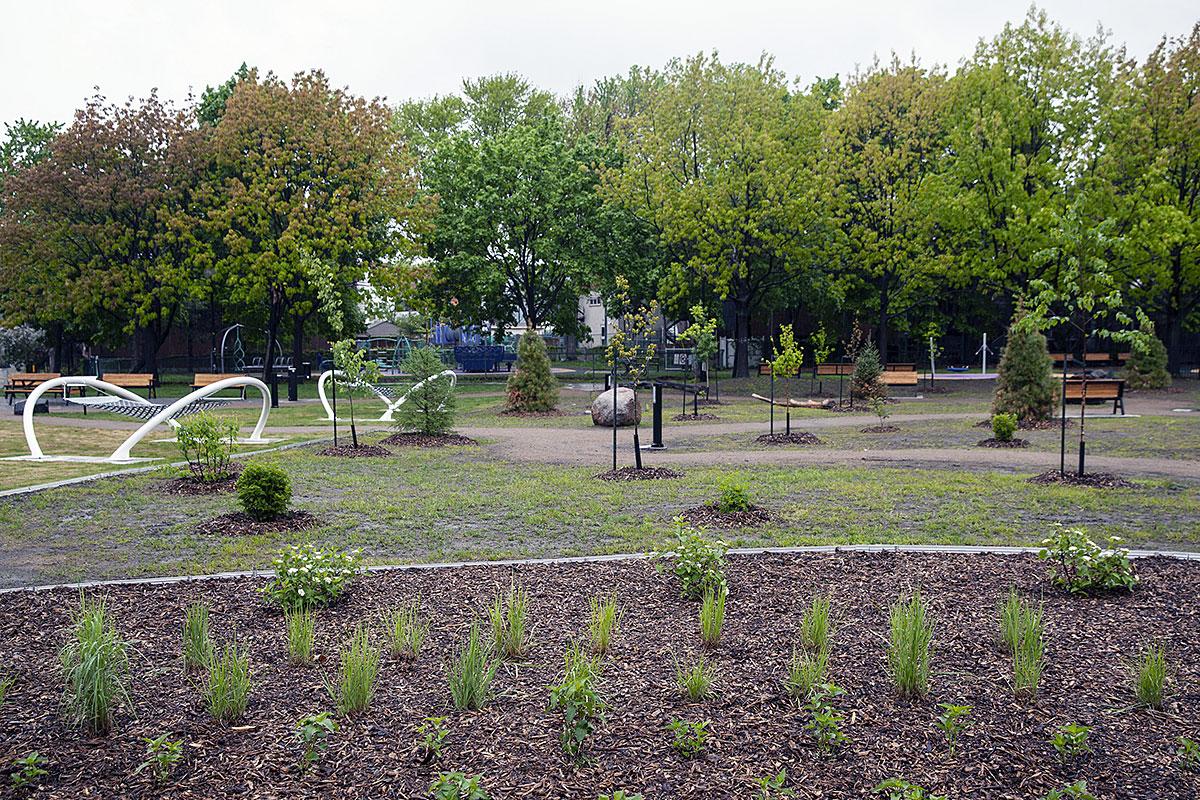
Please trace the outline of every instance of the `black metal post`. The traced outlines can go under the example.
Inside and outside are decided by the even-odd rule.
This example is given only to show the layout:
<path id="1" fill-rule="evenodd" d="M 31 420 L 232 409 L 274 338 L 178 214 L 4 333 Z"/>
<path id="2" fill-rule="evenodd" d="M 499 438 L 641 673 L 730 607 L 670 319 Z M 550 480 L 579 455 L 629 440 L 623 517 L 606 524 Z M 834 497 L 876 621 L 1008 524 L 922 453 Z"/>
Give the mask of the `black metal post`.
<path id="1" fill-rule="evenodd" d="M 774 430 L 773 426 L 774 422 L 774 384 L 775 380 L 774 375 L 773 364 L 772 366 L 770 376 L 770 413 L 770 434 L 774 435 Z"/>
<path id="2" fill-rule="evenodd" d="M 651 449 L 664 449 L 663 436 L 663 401 L 664 387 L 657 383 L 653 383 L 653 398 L 652 421 L 653 431 Z"/>
<path id="3" fill-rule="evenodd" d="M 617 383 L 616 364 L 614 358 L 611 374 L 612 391 L 613 395 L 612 424 L 612 469 L 615 473 L 617 467 Z"/>
<path id="4" fill-rule="evenodd" d="M 278 375 L 274 368 L 271 368 L 270 373 L 270 383 L 271 405 L 272 408 L 278 408 L 279 402 Z"/>
<path id="5" fill-rule="evenodd" d="M 297 402 L 298 398 L 298 377 L 296 367 L 290 367 L 288 375 L 288 402 Z"/>

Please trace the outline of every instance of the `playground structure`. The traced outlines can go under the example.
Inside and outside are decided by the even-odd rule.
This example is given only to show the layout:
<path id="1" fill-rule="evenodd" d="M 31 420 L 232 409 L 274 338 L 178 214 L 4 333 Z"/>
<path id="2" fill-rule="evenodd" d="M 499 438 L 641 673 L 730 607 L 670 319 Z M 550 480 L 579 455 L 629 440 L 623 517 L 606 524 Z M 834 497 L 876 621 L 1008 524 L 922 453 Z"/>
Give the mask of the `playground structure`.
<path id="1" fill-rule="evenodd" d="M 396 387 L 369 383 L 351 384 L 349 388 L 371 392 L 386 404 L 386 409 L 377 421 L 392 422 L 394 412 L 405 403 L 411 392 L 431 381 L 442 379 L 448 380 L 451 390 L 456 384 L 457 376 L 454 370 L 447 369 L 414 384 L 397 398 Z M 326 383 L 333 378 L 344 378 L 344 373 L 340 370 L 327 370 L 320 375 L 317 385 L 318 396 L 326 413 L 326 421 L 335 421 L 335 415 L 325 390 Z"/>
<path id="2" fill-rule="evenodd" d="M 178 419 L 227 404 L 227 400 L 210 400 L 210 396 L 231 388 L 249 387 L 257 389 L 262 397 L 262 408 L 251 437 L 236 440 L 241 444 L 261 445 L 271 443 L 261 435 L 270 410 L 270 391 L 260 379 L 247 376 L 229 377 L 197 389 L 169 404 L 153 402 L 130 391 L 97 378 L 85 376 L 68 376 L 51 379 L 38 385 L 26 399 L 22 419 L 24 433 L 30 453 L 26 456 L 9 457 L 3 460 L 60 461 L 94 463 L 127 463 L 143 460 L 132 457 L 130 450 L 158 426 L 165 423 L 173 427 L 178 427 Z M 86 387 L 96 390 L 101 396 L 90 398 L 66 398 L 67 402 L 146 421 L 108 456 L 48 455 L 43 452 L 34 429 L 34 416 L 37 402 L 43 395 L 60 387 L 65 390 L 71 387 Z"/>

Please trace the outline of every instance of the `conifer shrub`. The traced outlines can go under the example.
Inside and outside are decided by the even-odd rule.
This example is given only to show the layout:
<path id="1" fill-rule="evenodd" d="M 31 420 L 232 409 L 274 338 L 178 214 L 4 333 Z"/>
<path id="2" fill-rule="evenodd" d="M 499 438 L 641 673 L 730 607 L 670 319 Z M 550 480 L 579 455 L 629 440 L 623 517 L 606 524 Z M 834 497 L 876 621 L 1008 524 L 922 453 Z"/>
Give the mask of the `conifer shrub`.
<path id="1" fill-rule="evenodd" d="M 1170 386 L 1171 378 L 1167 368 L 1168 356 L 1166 348 L 1154 332 L 1154 326 L 1150 321 L 1144 321 L 1141 328 L 1143 336 L 1133 340 L 1129 361 L 1126 367 L 1125 374 L 1128 387 L 1132 389 L 1163 389 Z"/>
<path id="2" fill-rule="evenodd" d="M 1000 360 L 993 406 L 993 414 L 1014 414 L 1020 422 L 1038 422 L 1050 419 L 1055 411 L 1056 382 L 1053 376 L 1046 339 L 1032 319 L 1019 309 L 1008 331 L 1008 340 Z"/>
<path id="3" fill-rule="evenodd" d="M 884 398 L 886 394 L 886 388 L 882 381 L 881 377 L 883 370 L 878 350 L 873 342 L 867 342 L 858 350 L 854 362 L 854 368 L 851 379 L 851 398 L 870 401 Z"/>
<path id="4" fill-rule="evenodd" d="M 454 386 L 447 377 L 436 377 L 446 369 L 438 353 L 432 348 L 416 347 L 411 350 L 401 363 L 400 370 L 411 377 L 413 385 L 407 394 L 407 400 L 394 411 L 395 424 L 402 430 L 418 432 L 427 435 L 442 435 L 448 433 L 454 425 L 455 399 Z"/>
<path id="5" fill-rule="evenodd" d="M 535 331 L 530 331 L 521 337 L 518 349 L 518 358 L 515 368 L 506 385 L 508 411 L 525 413 L 554 411 L 558 398 L 558 385 L 551 372 L 551 365 L 542 336 Z"/>

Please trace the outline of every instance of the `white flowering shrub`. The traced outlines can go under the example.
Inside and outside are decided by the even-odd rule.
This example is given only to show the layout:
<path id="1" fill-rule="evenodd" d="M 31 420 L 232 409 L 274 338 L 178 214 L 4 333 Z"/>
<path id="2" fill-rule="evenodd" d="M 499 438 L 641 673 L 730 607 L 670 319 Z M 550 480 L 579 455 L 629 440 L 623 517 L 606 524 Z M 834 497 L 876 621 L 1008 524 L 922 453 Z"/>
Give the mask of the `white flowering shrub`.
<path id="1" fill-rule="evenodd" d="M 1131 590 L 1139 583 L 1129 557 L 1128 549 L 1120 546 L 1121 538 L 1113 536 L 1106 539 L 1107 547 L 1103 548 L 1088 537 L 1083 529 L 1059 527 L 1054 536 L 1043 540 L 1039 558 L 1052 562 L 1051 580 L 1057 585 L 1074 593 L 1101 591 L 1120 589 Z"/>
<path id="2" fill-rule="evenodd" d="M 291 609 L 330 604 L 337 600 L 360 571 L 360 550 L 348 551 L 319 549 L 310 544 L 289 547 L 274 559 L 275 577 L 260 590 L 266 596 L 286 609 Z"/>

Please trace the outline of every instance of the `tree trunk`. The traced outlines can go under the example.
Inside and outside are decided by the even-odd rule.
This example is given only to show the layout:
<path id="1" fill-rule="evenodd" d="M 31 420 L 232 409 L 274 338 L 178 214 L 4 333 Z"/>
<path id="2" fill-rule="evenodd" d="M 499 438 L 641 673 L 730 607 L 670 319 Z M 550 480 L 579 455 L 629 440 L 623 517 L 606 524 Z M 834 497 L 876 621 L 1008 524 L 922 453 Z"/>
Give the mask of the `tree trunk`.
<path id="1" fill-rule="evenodd" d="M 1174 309 L 1168 308 L 1165 313 L 1166 325 L 1166 344 L 1168 359 L 1168 371 L 1175 375 L 1182 365 L 1182 335 L 1183 331 L 1182 318 Z"/>
<path id="2" fill-rule="evenodd" d="M 748 298 L 738 297 L 735 301 L 735 352 L 733 372 L 732 378 L 744 378 L 749 377 L 748 360 L 748 349 L 750 310 Z"/>
<path id="3" fill-rule="evenodd" d="M 298 370 L 304 356 L 304 330 L 306 317 L 297 313 L 293 315 L 292 348 L 292 353 L 293 367 Z"/>
<path id="4" fill-rule="evenodd" d="M 278 339 L 279 328 L 283 314 L 283 293 L 281 289 L 273 288 L 269 290 L 270 304 L 267 331 L 266 349 L 263 359 L 262 381 L 270 388 L 274 369 L 273 361 Z"/>

